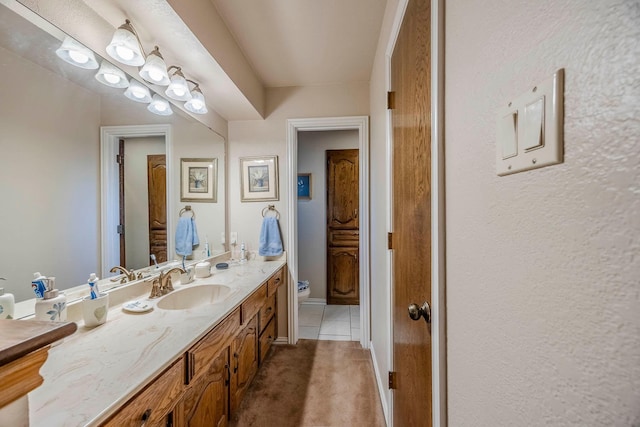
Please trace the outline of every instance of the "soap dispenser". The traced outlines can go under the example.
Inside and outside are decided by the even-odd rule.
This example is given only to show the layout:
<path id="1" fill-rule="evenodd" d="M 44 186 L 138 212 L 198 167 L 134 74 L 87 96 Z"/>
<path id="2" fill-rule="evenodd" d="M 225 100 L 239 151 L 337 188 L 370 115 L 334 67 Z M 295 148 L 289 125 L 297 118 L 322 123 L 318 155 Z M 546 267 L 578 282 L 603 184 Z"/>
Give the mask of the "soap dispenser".
<path id="1" fill-rule="evenodd" d="M 15 301 L 13 294 L 4 292 L 4 288 L 0 288 L 0 319 L 14 319 Z M 0 280 L 7 280 L 3 278 L 0 278 Z"/>
<path id="2" fill-rule="evenodd" d="M 35 307 L 35 316 L 36 320 L 49 321 L 66 321 L 67 317 L 66 297 L 55 288 L 55 277 L 50 277 L 43 280 L 46 286 L 46 290 L 42 299 L 37 299 Z"/>

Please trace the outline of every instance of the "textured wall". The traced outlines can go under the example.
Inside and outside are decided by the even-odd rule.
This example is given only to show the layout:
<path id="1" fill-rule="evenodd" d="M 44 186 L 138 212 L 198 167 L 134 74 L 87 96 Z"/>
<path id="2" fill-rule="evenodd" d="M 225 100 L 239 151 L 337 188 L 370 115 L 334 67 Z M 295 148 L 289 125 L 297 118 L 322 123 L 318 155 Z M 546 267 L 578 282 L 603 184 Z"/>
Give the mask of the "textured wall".
<path id="1" fill-rule="evenodd" d="M 449 426 L 640 426 L 640 131 L 640 3 L 636 1 L 523 0 L 474 2 L 451 0 L 446 4 L 446 125 L 447 273 Z M 565 68 L 565 163 L 502 178 L 495 175 L 496 108 L 549 76 L 560 67 Z"/>

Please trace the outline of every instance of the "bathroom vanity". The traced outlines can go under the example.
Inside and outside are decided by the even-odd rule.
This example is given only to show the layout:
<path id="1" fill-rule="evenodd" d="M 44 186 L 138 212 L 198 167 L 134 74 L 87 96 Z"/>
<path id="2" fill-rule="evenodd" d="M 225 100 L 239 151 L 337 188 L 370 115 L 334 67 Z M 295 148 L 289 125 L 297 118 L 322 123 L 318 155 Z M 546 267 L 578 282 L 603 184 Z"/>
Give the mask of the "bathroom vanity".
<path id="1" fill-rule="evenodd" d="M 274 261 L 252 261 L 242 264 L 232 264 L 228 270 L 218 271 L 214 269 L 211 277 L 197 280 L 190 284 L 176 286 L 175 293 L 190 287 L 215 284 L 230 287 L 231 292 L 218 302 L 203 304 L 192 308 L 164 310 L 158 307 L 149 313 L 131 314 L 123 312 L 120 305 L 110 309 L 107 323 L 93 329 L 84 328 L 81 323 L 76 333 L 50 351 L 50 359 L 40 371 L 45 380 L 43 385 L 30 394 L 31 426 L 82 426 L 86 425 L 115 426 L 174 426 L 223 425 L 238 407 L 277 334 L 277 305 L 279 296 L 286 301 L 286 266 L 283 259 Z"/>

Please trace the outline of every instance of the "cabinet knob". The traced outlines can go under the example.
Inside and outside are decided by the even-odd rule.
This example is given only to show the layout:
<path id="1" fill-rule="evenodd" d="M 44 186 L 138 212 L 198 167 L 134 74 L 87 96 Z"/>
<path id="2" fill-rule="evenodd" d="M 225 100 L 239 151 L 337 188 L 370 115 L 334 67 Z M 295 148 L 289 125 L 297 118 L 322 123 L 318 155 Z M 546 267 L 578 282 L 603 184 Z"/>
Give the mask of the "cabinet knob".
<path id="1" fill-rule="evenodd" d="M 152 411 L 151 409 L 147 409 L 143 414 L 141 418 L 142 423 L 139 427 L 143 427 L 148 423 L 146 422 L 150 419 Z"/>

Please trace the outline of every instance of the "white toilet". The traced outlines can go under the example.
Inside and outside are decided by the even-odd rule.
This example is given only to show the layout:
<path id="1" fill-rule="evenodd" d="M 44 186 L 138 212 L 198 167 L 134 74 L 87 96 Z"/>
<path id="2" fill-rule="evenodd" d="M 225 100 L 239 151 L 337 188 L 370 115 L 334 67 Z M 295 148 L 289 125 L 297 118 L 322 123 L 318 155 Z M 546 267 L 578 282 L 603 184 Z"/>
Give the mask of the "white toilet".
<path id="1" fill-rule="evenodd" d="M 301 304 L 309 298 L 310 292 L 310 288 L 309 281 L 299 281 L 298 284 L 298 302 L 299 306 Z"/>

